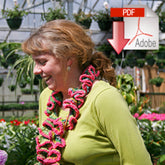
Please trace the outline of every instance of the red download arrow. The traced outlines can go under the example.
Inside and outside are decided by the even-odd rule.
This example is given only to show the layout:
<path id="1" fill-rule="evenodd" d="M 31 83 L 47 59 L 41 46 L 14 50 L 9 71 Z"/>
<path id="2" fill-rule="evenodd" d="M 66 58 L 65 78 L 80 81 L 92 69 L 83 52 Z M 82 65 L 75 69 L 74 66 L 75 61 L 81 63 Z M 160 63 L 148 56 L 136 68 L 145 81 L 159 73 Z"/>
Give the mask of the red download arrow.
<path id="1" fill-rule="evenodd" d="M 123 49 L 130 39 L 125 39 L 124 36 L 124 22 L 122 21 L 114 21 L 113 24 L 113 39 L 107 39 L 108 41 L 118 54 L 120 54 L 120 53 Z"/>

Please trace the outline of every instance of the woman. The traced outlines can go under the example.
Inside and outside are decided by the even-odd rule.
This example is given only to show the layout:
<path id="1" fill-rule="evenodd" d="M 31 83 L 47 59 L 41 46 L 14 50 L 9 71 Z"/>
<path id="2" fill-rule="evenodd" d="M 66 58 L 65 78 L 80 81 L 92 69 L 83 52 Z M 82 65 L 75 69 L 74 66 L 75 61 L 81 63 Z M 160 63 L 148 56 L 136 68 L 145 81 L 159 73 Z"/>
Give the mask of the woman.
<path id="1" fill-rule="evenodd" d="M 43 26 L 21 45 L 25 52 L 31 55 L 35 62 L 34 73 L 41 76 L 48 86 L 41 94 L 39 104 L 40 105 L 39 118 L 40 126 L 39 131 L 40 135 L 36 138 L 37 144 L 37 160 L 44 165 L 72 164 L 81 165 L 148 165 L 152 164 L 135 121 L 129 111 L 126 103 L 115 87 L 116 80 L 114 70 L 109 59 L 105 57 L 102 53 L 94 51 L 94 44 L 90 38 L 80 26 L 68 20 L 56 20 L 47 23 Z"/>

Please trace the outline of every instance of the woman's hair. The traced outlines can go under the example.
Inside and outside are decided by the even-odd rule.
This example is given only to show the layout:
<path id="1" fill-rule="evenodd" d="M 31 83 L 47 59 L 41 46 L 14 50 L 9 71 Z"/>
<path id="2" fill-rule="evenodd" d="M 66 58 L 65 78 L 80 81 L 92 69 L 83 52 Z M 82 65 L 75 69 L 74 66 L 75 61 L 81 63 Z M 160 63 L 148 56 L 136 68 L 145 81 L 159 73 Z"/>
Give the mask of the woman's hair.
<path id="1" fill-rule="evenodd" d="M 30 55 L 37 55 L 45 53 L 48 53 L 54 55 L 59 58 L 75 57 L 78 61 L 79 66 L 82 71 L 89 65 L 92 64 L 96 69 L 100 71 L 100 77 L 108 81 L 111 85 L 115 86 L 116 84 L 116 79 L 114 69 L 110 60 L 101 52 L 96 52 L 94 49 L 95 45 L 84 29 L 82 27 L 71 21 L 62 19 L 63 20 L 56 20 L 48 22 L 44 25 L 42 26 L 33 34 L 27 40 L 22 43 L 22 48 L 24 52 Z"/>

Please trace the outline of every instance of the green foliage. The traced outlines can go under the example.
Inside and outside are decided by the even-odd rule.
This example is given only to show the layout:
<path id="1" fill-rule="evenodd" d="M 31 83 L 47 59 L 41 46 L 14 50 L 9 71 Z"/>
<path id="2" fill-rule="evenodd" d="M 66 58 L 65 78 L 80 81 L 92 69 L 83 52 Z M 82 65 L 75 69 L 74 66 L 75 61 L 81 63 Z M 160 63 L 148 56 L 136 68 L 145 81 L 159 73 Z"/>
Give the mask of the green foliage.
<path id="1" fill-rule="evenodd" d="M 110 13 L 109 10 L 104 10 L 106 11 L 102 10 L 100 10 L 93 15 L 93 19 L 97 22 L 99 27 L 101 31 L 106 31 L 110 29 L 111 28 L 113 19 L 110 17 Z"/>
<path id="2" fill-rule="evenodd" d="M 1 149 L 5 150 L 8 154 L 8 159 L 6 163 L 6 165 L 34 165 L 36 161 L 36 148 L 35 150 L 36 144 L 35 138 L 38 134 L 38 131 L 36 125 L 34 124 L 20 124 L 20 122 L 16 120 L 12 122 L 14 123 L 13 124 L 9 123 L 0 123 L 0 149 Z"/>
<path id="3" fill-rule="evenodd" d="M 33 89 L 33 91 L 30 89 L 21 89 L 21 92 L 24 94 L 37 94 L 38 92 L 38 90 L 37 89 Z"/>
<path id="4" fill-rule="evenodd" d="M 150 107 L 150 101 L 148 97 L 140 97 L 140 99 L 135 103 L 137 104 L 133 104 L 130 106 L 130 110 L 131 114 L 139 113 L 137 114 L 141 115 L 147 111 Z"/>
<path id="5" fill-rule="evenodd" d="M 16 85 L 9 85 L 8 87 L 11 92 L 15 91 L 16 87 Z"/>
<path id="6" fill-rule="evenodd" d="M 154 122 L 146 119 L 142 119 L 144 120 L 137 120 L 139 127 L 140 125 L 140 130 L 145 143 L 146 147 L 150 154 L 153 161 L 158 159 L 159 164 L 162 164 L 160 163 L 165 162 L 165 158 L 163 158 L 165 155 L 165 122 L 161 121 Z"/>
<path id="7" fill-rule="evenodd" d="M 156 56 L 154 54 L 150 54 L 150 53 L 146 55 L 145 60 L 146 60 L 148 65 L 153 66 L 156 61 Z"/>
<path id="8" fill-rule="evenodd" d="M 162 113 L 158 111 L 150 108 L 150 102 L 149 97 L 140 97 L 140 99 L 136 104 L 132 104 L 130 107 L 130 110 L 132 114 L 136 118 L 138 126 L 140 130 L 142 136 L 144 140 L 145 145 L 147 149 L 150 154 L 152 161 L 158 163 L 153 163 L 156 165 L 163 165 L 165 162 L 165 131 L 164 133 L 165 127 L 165 117 L 163 121 L 163 115 L 165 114 L 159 114 L 157 113 Z M 162 117 L 160 120 L 160 116 Z"/>
<path id="9" fill-rule="evenodd" d="M 88 29 L 89 29 L 92 22 L 92 16 L 89 12 L 89 14 L 85 14 L 84 12 L 81 12 L 77 14 L 74 14 L 74 16 L 76 23 L 78 23 Z"/>
<path id="10" fill-rule="evenodd" d="M 16 86 L 21 84 L 22 83 L 29 83 L 32 91 L 33 93 L 33 87 L 34 77 L 33 70 L 34 66 L 34 62 L 31 56 L 27 55 L 23 56 L 21 56 L 20 59 L 15 62 L 12 67 L 9 73 L 10 76 L 12 70 L 16 70 L 16 82 L 15 84 Z"/>
<path id="11" fill-rule="evenodd" d="M 111 57 L 112 62 L 116 60 L 115 59 L 116 57 L 114 56 L 116 55 L 111 53 L 115 51 L 114 50 L 110 44 L 108 43 L 109 44 L 105 43 L 104 43 L 102 44 L 96 47 L 98 48 L 95 48 L 99 51 L 103 52 L 107 57 Z"/>
<path id="12" fill-rule="evenodd" d="M 130 66 L 132 68 L 135 66 L 137 66 L 137 59 L 134 53 L 129 53 L 126 55 L 126 59 L 128 66 Z"/>
<path id="13" fill-rule="evenodd" d="M 18 103 L 15 103 L 11 104 L 6 104 L 0 105 L 0 111 L 16 110 L 26 110 L 31 109 L 29 110 L 34 109 L 38 109 L 38 103 L 26 103 L 22 104 Z"/>
<path id="14" fill-rule="evenodd" d="M 43 90 L 42 81 L 40 77 L 33 74 L 34 62 L 31 56 L 27 55 L 24 55 L 21 48 L 21 43 L 14 43 L 10 42 L 12 43 L 1 43 L 0 45 L 0 49 L 1 49 L 3 53 L 1 57 L 0 55 L 0 63 L 6 68 L 8 68 L 9 63 L 12 66 L 9 71 L 8 73 L 8 77 L 12 76 L 13 78 L 11 84 L 16 86 L 17 87 L 18 85 L 22 88 L 26 86 L 26 84 L 30 84 L 30 87 L 33 94 L 33 85 L 39 85 L 40 91 L 42 91 Z M 14 69 L 16 71 L 16 75 L 14 77 L 13 74 Z M 2 64 L 3 60 L 5 62 Z M 13 84 L 13 80 L 14 82 L 16 84 Z M 16 81 L 15 79 L 16 76 Z"/>
<path id="15" fill-rule="evenodd" d="M 3 68 L 8 68 L 8 66 L 10 66 L 14 64 L 20 57 L 19 53 L 21 46 L 21 44 L 19 43 L 14 43 L 12 42 L 8 43 L 4 42 L 0 44 L 0 50 L 2 51 L 2 55 L 0 57 L 0 62 L 1 66 L 5 67 Z"/>
<path id="16" fill-rule="evenodd" d="M 149 83 L 154 85 L 158 87 L 160 87 L 164 80 L 164 78 L 162 78 L 159 76 L 155 78 L 149 80 Z"/>
<path id="17" fill-rule="evenodd" d="M 26 15 L 28 15 L 29 12 L 24 11 L 26 10 L 21 10 L 19 9 L 19 5 L 15 5 L 14 9 L 5 9 L 7 10 L 2 9 L 2 16 L 5 18 L 12 18 L 10 19 L 17 18 L 21 18 Z"/>
<path id="18" fill-rule="evenodd" d="M 146 64 L 145 63 L 144 59 L 137 59 L 137 66 L 140 68 L 144 68 L 142 67 Z"/>
<path id="19" fill-rule="evenodd" d="M 60 8 L 55 9 L 49 8 L 48 7 L 48 12 L 41 15 L 42 19 L 47 21 L 47 22 L 58 19 L 65 19 L 66 18 L 66 14 L 65 10 L 64 10 Z"/>
<path id="20" fill-rule="evenodd" d="M 135 103 L 136 99 L 135 101 L 135 95 L 136 87 L 134 85 L 133 77 L 131 75 L 127 74 L 120 74 L 122 75 L 118 75 L 117 78 L 117 90 L 118 88 L 120 92 L 126 101 L 127 101 L 128 105 L 130 105 L 134 103 Z"/>
<path id="21" fill-rule="evenodd" d="M 107 21 L 112 20 L 111 16 L 110 18 L 110 14 L 109 10 L 100 10 L 94 14 L 93 17 L 93 18 L 96 22 L 104 20 Z"/>

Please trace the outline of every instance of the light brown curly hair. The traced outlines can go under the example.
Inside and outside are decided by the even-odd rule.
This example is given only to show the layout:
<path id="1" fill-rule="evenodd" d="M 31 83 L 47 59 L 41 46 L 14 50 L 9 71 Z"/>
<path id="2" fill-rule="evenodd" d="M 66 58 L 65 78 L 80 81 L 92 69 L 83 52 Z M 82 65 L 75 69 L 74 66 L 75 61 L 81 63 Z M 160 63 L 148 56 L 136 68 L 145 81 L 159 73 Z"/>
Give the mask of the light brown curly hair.
<path id="1" fill-rule="evenodd" d="M 86 32 L 82 27 L 75 23 L 71 21 L 62 19 L 63 20 L 56 20 L 48 22 L 44 25 L 42 26 L 33 34 L 26 40 L 22 43 L 22 48 L 24 52 L 30 55 L 38 55 L 42 53 L 47 53 L 55 55 L 60 58 L 65 58 L 69 56 L 71 56 L 75 57 L 78 61 L 79 66 L 82 71 L 89 65 L 92 64 L 96 69 L 100 71 L 100 75 L 102 79 L 107 80 L 111 85 L 115 86 L 116 84 L 116 78 L 114 69 L 110 60 L 110 59 L 105 56 L 102 52 L 98 52 L 94 50 L 95 45 L 88 34 Z"/>

